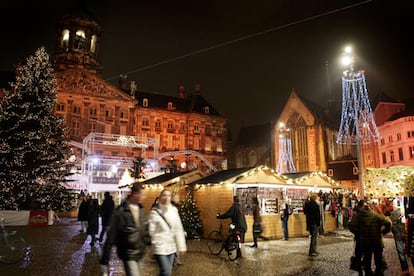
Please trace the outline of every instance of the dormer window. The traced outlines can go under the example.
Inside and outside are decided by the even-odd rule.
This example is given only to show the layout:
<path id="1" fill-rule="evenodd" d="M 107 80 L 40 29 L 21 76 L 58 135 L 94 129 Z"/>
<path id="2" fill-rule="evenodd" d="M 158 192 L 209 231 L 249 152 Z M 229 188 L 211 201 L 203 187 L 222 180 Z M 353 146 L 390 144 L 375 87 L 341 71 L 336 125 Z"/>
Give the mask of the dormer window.
<path id="1" fill-rule="evenodd" d="M 172 102 L 168 102 L 167 106 L 167 110 L 174 110 L 175 109 Z"/>
<path id="2" fill-rule="evenodd" d="M 209 114 L 209 107 L 207 106 L 205 107 L 204 108 L 204 112 L 205 114 Z"/>
<path id="3" fill-rule="evenodd" d="M 143 107 L 148 107 L 148 100 L 149 99 L 145 98 L 143 100 L 142 106 L 143 104 Z"/>
<path id="4" fill-rule="evenodd" d="M 61 48 L 62 48 L 66 50 L 68 50 L 69 46 L 69 42 L 70 32 L 68 29 L 66 29 L 62 31 L 62 33 Z"/>
<path id="5" fill-rule="evenodd" d="M 95 53 L 96 51 L 97 40 L 97 36 L 96 35 L 92 35 L 90 47 L 90 52 Z"/>
<path id="6" fill-rule="evenodd" d="M 83 50 L 85 49 L 86 39 L 85 31 L 83 30 L 78 30 L 76 31 L 75 42 L 75 49 L 79 50 Z"/>

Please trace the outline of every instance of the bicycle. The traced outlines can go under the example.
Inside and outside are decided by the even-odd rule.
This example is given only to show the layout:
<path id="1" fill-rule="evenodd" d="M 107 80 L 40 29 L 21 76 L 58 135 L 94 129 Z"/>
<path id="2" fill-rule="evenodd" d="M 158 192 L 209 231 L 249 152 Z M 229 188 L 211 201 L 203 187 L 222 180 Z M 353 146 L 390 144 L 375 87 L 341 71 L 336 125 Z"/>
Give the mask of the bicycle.
<path id="1" fill-rule="evenodd" d="M 220 225 L 219 229 L 211 231 L 208 236 L 208 240 L 207 243 L 209 250 L 212 255 L 219 255 L 224 249 L 227 253 L 228 257 L 231 261 L 237 260 L 236 259 L 241 256 L 241 244 L 240 231 L 235 230 L 235 225 L 231 223 L 229 225 L 229 232 L 227 236 L 224 235 L 222 221 L 220 220 Z"/>
<path id="2" fill-rule="evenodd" d="M 16 231 L 7 231 L 4 224 L 5 218 L 0 218 L 0 263 L 9 264 L 13 264 L 18 262 L 24 259 L 29 251 L 29 247 L 27 243 L 24 238 L 16 234 Z"/>

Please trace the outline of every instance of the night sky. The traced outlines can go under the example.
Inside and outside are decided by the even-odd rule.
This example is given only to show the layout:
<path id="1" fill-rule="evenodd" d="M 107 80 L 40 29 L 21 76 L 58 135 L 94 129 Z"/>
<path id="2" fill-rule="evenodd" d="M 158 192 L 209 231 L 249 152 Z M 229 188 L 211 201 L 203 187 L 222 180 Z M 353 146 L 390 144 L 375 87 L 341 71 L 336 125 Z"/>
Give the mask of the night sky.
<path id="1" fill-rule="evenodd" d="M 356 67 L 365 70 L 368 90 L 371 97 L 381 92 L 397 98 L 406 98 L 412 95 L 414 58 L 412 38 L 412 21 L 413 1 L 340 1 L 266 0 L 254 1 L 250 0 L 160 1 L 93 0 L 88 2 L 88 6 L 102 27 L 100 59 L 104 69 L 101 76 L 116 85 L 119 74 L 128 74 L 128 80 L 136 80 L 140 90 L 177 96 L 177 85 L 184 84 L 187 93 L 191 93 L 196 83 L 201 84 L 201 93 L 220 113 L 228 118 L 235 137 L 241 124 L 248 125 L 264 123 L 277 118 L 292 89 L 304 97 L 326 106 L 328 101 L 327 76 L 328 72 L 333 101 L 340 105 L 341 99 L 341 69 L 338 60 L 345 44 L 352 44 L 358 56 Z M 12 70 L 19 58 L 26 58 L 42 45 L 49 53 L 53 54 L 57 19 L 78 1 L 57 1 L 55 0 L 31 1 L 14 0 L 2 2 L 0 25 L 2 36 L 0 70 Z"/>

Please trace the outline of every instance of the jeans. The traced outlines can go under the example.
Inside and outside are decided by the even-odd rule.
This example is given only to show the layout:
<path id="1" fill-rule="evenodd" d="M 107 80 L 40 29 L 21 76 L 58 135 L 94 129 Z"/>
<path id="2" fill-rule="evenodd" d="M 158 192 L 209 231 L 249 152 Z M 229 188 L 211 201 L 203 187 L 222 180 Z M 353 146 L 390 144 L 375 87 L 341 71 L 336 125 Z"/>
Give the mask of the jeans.
<path id="1" fill-rule="evenodd" d="M 404 237 L 400 238 L 396 237 L 396 235 L 394 235 L 394 239 L 401 267 L 402 271 L 408 270 L 409 268 L 407 258 L 405 254 L 404 255 L 405 247 L 405 239 Z"/>
<path id="2" fill-rule="evenodd" d="M 317 243 L 317 239 L 319 231 L 319 226 L 315 225 L 310 225 L 309 228 L 309 230 L 311 237 L 309 252 L 309 255 L 313 253 L 316 253 Z"/>
<path id="3" fill-rule="evenodd" d="M 173 265 L 175 253 L 168 255 L 155 255 L 155 257 L 159 266 L 160 271 L 159 275 L 162 276 L 170 276 L 172 272 Z"/>
<path id="4" fill-rule="evenodd" d="M 125 270 L 127 276 L 139 276 L 143 275 L 141 272 L 141 261 L 131 260 L 126 260 L 128 261 L 123 261 Z"/>
<path id="5" fill-rule="evenodd" d="M 288 222 L 289 216 L 287 216 L 285 215 L 282 219 L 282 227 L 284 239 L 287 240 L 288 238 Z"/>
<path id="6" fill-rule="evenodd" d="M 373 275 L 371 266 L 372 258 L 372 254 L 374 254 L 375 272 L 375 276 L 380 276 L 384 275 L 383 272 L 383 248 L 381 244 L 377 244 L 377 245 L 370 246 L 364 245 L 362 246 L 363 256 L 363 264 L 365 272 L 365 275 L 368 276 Z"/>

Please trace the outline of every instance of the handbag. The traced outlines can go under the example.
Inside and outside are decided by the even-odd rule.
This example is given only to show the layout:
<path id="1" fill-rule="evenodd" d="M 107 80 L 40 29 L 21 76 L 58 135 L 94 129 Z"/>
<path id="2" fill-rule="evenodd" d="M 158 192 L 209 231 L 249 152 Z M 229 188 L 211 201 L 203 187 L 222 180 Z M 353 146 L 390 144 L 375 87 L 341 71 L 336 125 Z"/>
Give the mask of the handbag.
<path id="1" fill-rule="evenodd" d="M 254 223 L 253 226 L 253 234 L 256 236 L 260 236 L 261 232 L 262 234 L 262 229 L 261 224 L 257 223 Z"/>

